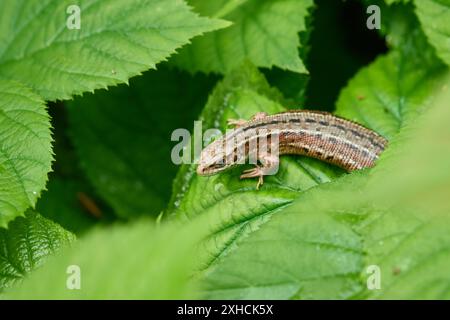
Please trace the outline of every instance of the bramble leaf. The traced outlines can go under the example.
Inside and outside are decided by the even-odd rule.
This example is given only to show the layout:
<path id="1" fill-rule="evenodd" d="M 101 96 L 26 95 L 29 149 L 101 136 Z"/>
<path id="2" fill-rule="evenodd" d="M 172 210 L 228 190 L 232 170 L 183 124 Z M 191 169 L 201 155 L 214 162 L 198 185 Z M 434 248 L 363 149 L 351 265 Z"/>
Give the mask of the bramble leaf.
<path id="1" fill-rule="evenodd" d="M 205 298 L 212 299 L 341 299 L 350 298 L 361 290 L 361 286 L 359 273 L 363 266 L 363 245 L 361 237 L 352 229 L 350 224 L 344 220 L 336 219 L 320 208 L 326 207 L 333 190 L 349 186 L 349 181 L 355 180 L 353 175 L 307 190 L 288 206 L 281 208 L 274 214 L 263 219 L 257 228 L 247 227 L 253 231 L 237 244 L 235 249 L 203 273 L 203 293 Z M 354 196 L 358 194 L 361 183 L 353 185 Z M 258 201 L 264 201 L 264 197 L 254 196 Z"/>
<path id="2" fill-rule="evenodd" d="M 0 228 L 0 292 L 15 284 L 30 272 L 41 266 L 49 255 L 53 254 L 74 241 L 75 239 L 74 235 L 64 229 L 57 224 L 41 216 L 36 212 L 29 210 L 24 217 L 19 217 L 9 224 L 8 229 Z"/>
<path id="3" fill-rule="evenodd" d="M 80 10 L 80 29 L 69 29 L 67 25 L 74 18 L 67 13 L 69 6 L 75 4 L 69 0 L 45 0 L 39 1 L 17 0 L 5 0 L 0 3 L 0 77 L 17 80 L 32 88 L 47 100 L 67 99 L 74 95 L 117 84 L 127 82 L 129 78 L 149 69 L 165 59 L 193 37 L 229 25 L 225 21 L 208 19 L 191 12 L 189 7 L 182 1 L 172 0 L 134 0 L 130 1 L 114 0 L 105 1 L 95 0 L 83 0 L 76 3 Z"/>
<path id="4" fill-rule="evenodd" d="M 434 47 L 438 56 L 448 65 L 450 65 L 450 26 L 449 22 L 450 16 L 450 0 L 416 0 L 415 3 L 416 9 L 415 11 L 421 23 L 423 29 L 429 41 Z"/>
<path id="5" fill-rule="evenodd" d="M 234 69 L 245 59 L 260 67 L 270 67 L 274 66 L 296 72 L 308 73 L 298 53 L 299 43 L 298 32 L 306 30 L 305 17 L 309 14 L 308 10 L 314 3 L 309 0 L 300 1 L 292 0 L 264 0 L 210 1 L 193 0 L 189 1 L 200 14 L 220 17 L 233 22 L 233 25 L 227 28 L 193 40 L 192 44 L 184 48 L 172 60 L 174 64 L 192 72 L 200 71 L 226 73 Z"/>
<path id="6" fill-rule="evenodd" d="M 383 165 L 376 167 L 364 197 L 378 204 L 371 206 L 380 210 L 374 210 L 369 219 L 359 226 L 357 232 L 365 238 L 366 265 L 379 265 L 381 272 L 381 290 L 366 291 L 366 296 L 373 298 L 398 299 L 449 299 L 450 276 L 447 271 L 450 267 L 449 251 L 450 245 L 450 206 L 447 198 L 450 190 L 450 172 L 447 168 L 450 160 L 450 148 L 442 148 L 450 138 L 450 132 L 448 124 L 450 120 L 450 110 L 447 105 L 450 98 L 450 77 L 445 81 L 446 85 L 433 94 L 437 96 L 431 105 L 429 111 L 421 117 L 409 123 L 407 130 L 402 130 L 394 148 L 387 150 Z"/>
<path id="7" fill-rule="evenodd" d="M 47 180 L 47 175 L 51 168 L 52 156 L 50 124 L 44 101 L 27 87 L 12 81 L 0 80 L 0 227 L 6 227 L 8 222 L 18 216 L 23 214 L 27 208 L 34 206 Z"/>

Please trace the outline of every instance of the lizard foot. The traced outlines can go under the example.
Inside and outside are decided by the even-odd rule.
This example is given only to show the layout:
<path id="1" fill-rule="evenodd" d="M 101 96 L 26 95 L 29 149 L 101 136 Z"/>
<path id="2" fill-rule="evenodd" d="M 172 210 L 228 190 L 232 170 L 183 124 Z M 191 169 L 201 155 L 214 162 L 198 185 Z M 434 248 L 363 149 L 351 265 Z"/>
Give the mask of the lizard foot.
<path id="1" fill-rule="evenodd" d="M 253 178 L 258 177 L 258 181 L 257 184 L 256 189 L 259 190 L 259 188 L 263 183 L 264 170 L 259 166 L 256 166 L 256 167 L 252 169 L 244 170 L 242 176 L 241 174 L 240 179 Z"/>

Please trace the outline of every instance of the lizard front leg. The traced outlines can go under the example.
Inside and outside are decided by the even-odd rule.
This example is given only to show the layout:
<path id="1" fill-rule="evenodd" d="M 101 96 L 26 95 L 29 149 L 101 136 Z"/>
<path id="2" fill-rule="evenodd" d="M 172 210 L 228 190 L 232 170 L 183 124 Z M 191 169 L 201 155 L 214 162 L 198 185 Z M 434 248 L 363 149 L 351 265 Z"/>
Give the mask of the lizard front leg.
<path id="1" fill-rule="evenodd" d="M 246 124 L 248 121 L 244 119 L 228 119 L 227 121 L 227 125 L 229 126 L 233 126 L 234 128 L 238 128 Z"/>
<path id="2" fill-rule="evenodd" d="M 256 189 L 259 190 L 259 187 L 264 183 L 263 179 L 264 175 L 271 175 L 275 174 L 278 170 L 279 162 L 279 157 L 274 155 L 266 154 L 258 158 L 263 165 L 256 165 L 255 168 L 244 170 L 242 175 L 240 177 L 241 179 L 252 178 L 258 177 Z"/>
<path id="3" fill-rule="evenodd" d="M 268 116 L 268 113 L 264 112 L 259 112 L 255 114 L 251 119 L 251 121 L 260 120 Z"/>

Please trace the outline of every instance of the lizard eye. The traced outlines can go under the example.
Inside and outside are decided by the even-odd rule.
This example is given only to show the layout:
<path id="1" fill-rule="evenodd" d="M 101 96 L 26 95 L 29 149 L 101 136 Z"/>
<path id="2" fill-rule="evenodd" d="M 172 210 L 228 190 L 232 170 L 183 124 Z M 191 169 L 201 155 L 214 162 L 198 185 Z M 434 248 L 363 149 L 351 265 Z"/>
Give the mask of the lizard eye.
<path id="1" fill-rule="evenodd" d="M 209 166 L 210 169 L 219 169 L 225 166 L 224 165 L 223 163 L 215 163 Z"/>

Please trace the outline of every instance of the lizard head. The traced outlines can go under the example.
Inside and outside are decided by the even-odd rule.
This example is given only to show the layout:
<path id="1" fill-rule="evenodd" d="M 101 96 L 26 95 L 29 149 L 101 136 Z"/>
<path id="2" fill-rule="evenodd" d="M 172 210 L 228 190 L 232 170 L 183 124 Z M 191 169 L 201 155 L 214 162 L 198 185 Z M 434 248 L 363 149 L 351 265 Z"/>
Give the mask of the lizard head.
<path id="1" fill-rule="evenodd" d="M 213 142 L 201 151 L 199 162 L 197 169 L 197 174 L 203 176 L 207 176 L 216 174 L 225 170 L 229 168 L 229 164 L 227 164 L 227 160 L 226 153 L 223 147 L 224 143 L 224 139 L 218 139 Z"/>

